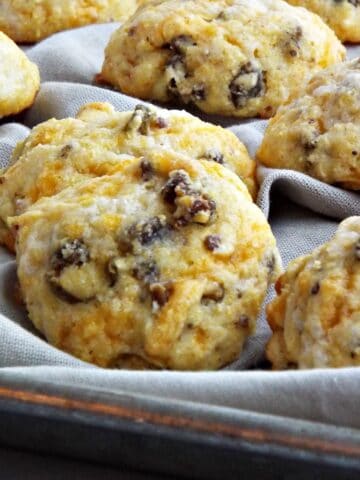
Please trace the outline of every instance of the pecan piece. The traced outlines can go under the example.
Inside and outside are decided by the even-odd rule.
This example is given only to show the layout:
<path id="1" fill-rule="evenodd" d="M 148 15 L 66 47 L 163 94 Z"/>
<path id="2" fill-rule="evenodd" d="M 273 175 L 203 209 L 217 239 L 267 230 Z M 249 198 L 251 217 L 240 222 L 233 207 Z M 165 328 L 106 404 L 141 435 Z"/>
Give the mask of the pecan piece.
<path id="1" fill-rule="evenodd" d="M 167 86 L 167 91 L 169 96 L 177 98 L 182 96 L 179 90 L 179 84 L 186 78 L 188 74 L 186 68 L 183 57 L 179 55 L 174 55 L 170 60 L 168 64 L 168 71 L 170 75 L 170 79 Z"/>
<path id="2" fill-rule="evenodd" d="M 121 273 L 127 270 L 127 268 L 123 257 L 112 257 L 107 264 L 106 273 L 109 280 L 110 287 L 112 287 L 116 284 L 120 277 Z"/>
<path id="3" fill-rule="evenodd" d="M 141 245 L 149 245 L 153 242 L 162 238 L 167 234 L 169 230 L 169 226 L 165 216 L 155 216 L 144 222 L 141 222 L 130 227 L 128 231 L 129 236 L 134 240 L 138 240 Z"/>
<path id="4" fill-rule="evenodd" d="M 214 217 L 216 209 L 216 203 L 205 195 L 201 195 L 196 192 L 194 194 L 177 199 L 176 202 L 177 208 L 174 214 L 175 222 L 175 227 L 178 228 L 184 227 L 190 223 L 197 223 L 203 225 L 208 224 Z"/>
<path id="5" fill-rule="evenodd" d="M 167 75 L 170 78 L 167 86 L 168 94 L 173 97 L 183 97 L 185 103 L 191 99 L 200 101 L 205 92 L 199 89 L 199 87 L 194 87 L 193 92 L 183 92 L 181 86 L 182 81 L 188 77 L 189 75 L 186 64 L 186 54 L 188 48 L 196 45 L 196 43 L 191 36 L 185 35 L 180 35 L 172 39 L 170 43 L 163 45 L 163 48 L 169 49 L 172 53 L 166 65 Z"/>
<path id="6" fill-rule="evenodd" d="M 71 303 L 87 302 L 93 300 L 99 292 L 103 290 L 108 284 L 108 277 L 104 269 L 100 267 L 93 261 L 91 261 L 89 250 L 82 240 L 77 239 L 73 240 L 65 240 L 57 251 L 56 250 L 50 259 L 50 267 L 44 276 L 53 292 L 62 300 Z"/>
<path id="7" fill-rule="evenodd" d="M 218 249 L 220 247 L 221 243 L 221 237 L 218 235 L 209 235 L 205 238 L 204 242 L 205 246 L 209 251 L 213 251 Z"/>
<path id="8" fill-rule="evenodd" d="M 214 148 L 207 151 L 206 151 L 203 158 L 207 159 L 205 160 L 213 161 L 220 164 L 224 164 L 224 155 L 218 150 Z"/>
<path id="9" fill-rule="evenodd" d="M 172 282 L 157 282 L 159 283 L 155 283 L 151 284 L 149 288 L 153 303 L 155 303 L 155 309 L 157 306 L 161 307 L 165 305 L 169 300 L 171 295 L 173 292 L 173 286 Z"/>
<path id="10" fill-rule="evenodd" d="M 155 261 L 145 261 L 137 264 L 133 270 L 133 274 L 136 279 L 141 281 L 145 284 L 151 284 L 159 281 L 160 273 L 158 267 Z"/>
<path id="11" fill-rule="evenodd" d="M 229 86 L 230 94 L 230 99 L 236 108 L 243 108 L 250 99 L 262 96 L 265 91 L 264 73 L 252 62 L 247 62 L 246 64 L 242 65 L 237 73 L 232 80 Z"/>
<path id="12" fill-rule="evenodd" d="M 195 189 L 187 172 L 182 170 L 178 170 L 170 173 L 170 178 L 163 187 L 162 192 L 163 197 L 166 202 L 177 207 L 174 213 L 175 227 L 180 228 L 190 223 L 207 224 L 214 216 L 216 209 L 216 203 L 205 194 Z"/>
<path id="13" fill-rule="evenodd" d="M 144 159 L 141 160 L 140 166 L 141 172 L 141 177 L 144 182 L 150 181 L 154 174 L 154 169 L 150 161 L 144 158 Z"/>
<path id="14" fill-rule="evenodd" d="M 73 265 L 79 267 L 88 262 L 90 258 L 90 254 L 88 249 L 84 242 L 80 239 L 75 239 L 73 240 L 65 240 L 57 251 L 55 251 L 50 260 L 50 264 L 52 269 L 56 275 L 59 275 L 63 269 L 69 266 Z"/>
<path id="15" fill-rule="evenodd" d="M 193 222 L 197 223 L 204 224 L 208 223 L 216 208 L 216 205 L 214 201 L 205 197 L 195 198 L 188 212 Z"/>
<path id="16" fill-rule="evenodd" d="M 176 197 L 184 195 L 189 194 L 191 190 L 191 180 L 188 174 L 183 170 L 178 170 L 170 173 L 170 177 L 164 186 L 161 191 L 163 198 L 166 202 L 170 204 L 174 204 Z"/>
<path id="17" fill-rule="evenodd" d="M 72 145 L 68 144 L 64 146 L 61 149 L 59 157 L 62 159 L 63 159 L 67 158 L 73 148 Z"/>
<path id="18" fill-rule="evenodd" d="M 290 56 L 292 57 L 296 57 L 299 55 L 300 49 L 300 42 L 303 35 L 303 31 L 301 27 L 297 26 L 294 30 L 290 32 L 286 32 L 286 36 L 284 41 L 283 42 L 282 47 L 285 54 Z"/>
<path id="19" fill-rule="evenodd" d="M 310 119 L 308 122 L 309 127 L 308 125 L 301 133 L 300 141 L 306 153 L 309 154 L 316 149 L 318 144 L 320 133 L 319 129 L 314 119 Z"/>
<path id="20" fill-rule="evenodd" d="M 191 98 L 194 102 L 198 101 L 202 101 L 206 100 L 206 90 L 204 85 L 202 84 L 198 85 L 193 86 L 191 93 Z"/>
<path id="21" fill-rule="evenodd" d="M 125 126 L 123 131 L 127 132 L 138 131 L 142 135 L 148 135 L 150 132 L 152 127 L 155 128 L 164 128 L 167 126 L 167 122 L 156 114 L 156 112 L 147 107 L 143 105 L 137 105 L 134 110 L 133 114 Z"/>

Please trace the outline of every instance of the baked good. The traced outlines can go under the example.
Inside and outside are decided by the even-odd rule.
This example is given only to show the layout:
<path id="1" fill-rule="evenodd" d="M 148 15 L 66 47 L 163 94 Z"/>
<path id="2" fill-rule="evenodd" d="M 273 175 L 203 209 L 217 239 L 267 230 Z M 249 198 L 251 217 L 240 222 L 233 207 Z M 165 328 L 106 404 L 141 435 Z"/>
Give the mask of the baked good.
<path id="1" fill-rule="evenodd" d="M 154 150 L 147 157 L 146 166 L 142 158 L 122 163 L 123 170 L 113 175 L 89 180 L 37 202 L 22 215 L 9 220 L 11 226 L 17 229 L 17 256 L 19 281 L 31 320 L 52 344 L 82 359 L 104 367 L 120 367 L 134 364 L 149 367 L 189 370 L 216 369 L 234 360 L 241 352 L 244 341 L 255 329 L 257 316 L 269 282 L 278 276 L 280 261 L 274 238 L 263 214 L 252 201 L 247 189 L 237 176 L 216 162 L 200 161 L 165 150 Z"/>
<path id="2" fill-rule="evenodd" d="M 0 31 L 0 119 L 6 116 L 18 113 L 32 105 L 40 85 L 40 80 L 39 71 L 36 65 L 29 61 L 25 54 L 21 51 L 13 41 Z"/>
<path id="3" fill-rule="evenodd" d="M 168 102 L 192 103 L 205 112 L 242 117 L 271 117 L 279 106 L 300 92 L 305 80 L 312 74 L 345 58 L 345 50 L 333 32 L 313 13 L 290 5 L 280 0 L 166 0 L 153 2 L 144 6 L 113 34 L 106 49 L 100 80 L 114 86 L 124 93 L 140 98 Z"/>
<path id="4" fill-rule="evenodd" d="M 30 43 L 38 41 L 54 33 L 64 30 L 78 27 L 94 23 L 98 23 L 123 20 L 133 14 L 141 0 L 1 0 L 0 17 L 0 29 L 10 36 L 14 41 L 22 43 Z"/>
<path id="5" fill-rule="evenodd" d="M 257 158 L 268 167 L 277 168 L 287 168 L 303 172 L 329 184 L 336 184 L 348 189 L 360 190 L 360 58 L 339 64 L 321 72 L 314 76 L 306 87 L 303 95 L 288 105 L 282 107 L 270 121 L 261 146 L 257 153 Z"/>
<path id="6" fill-rule="evenodd" d="M 351 217 L 341 223 L 333 238 L 310 254 L 299 258 L 290 263 L 286 271 L 277 283 L 277 298 L 267 306 L 268 320 L 274 333 L 267 347 L 267 354 L 275 369 L 294 368 L 314 368 L 360 366 L 360 217 Z"/>
<path id="7" fill-rule="evenodd" d="M 333 29 L 338 37 L 344 42 L 351 42 L 356 43 L 360 42 L 360 0 L 286 0 L 292 5 L 304 7 L 317 14 Z"/>
<path id="8" fill-rule="evenodd" d="M 93 103 L 84 106 L 76 117 L 59 120 L 52 119 L 35 127 L 27 139 L 18 145 L 14 152 L 11 164 L 0 176 L 0 242 L 13 249 L 13 236 L 6 225 L 7 217 L 22 213 L 32 204 L 44 196 L 50 196 L 69 186 L 88 178 L 115 173 L 118 169 L 120 163 L 128 158 L 144 156 L 156 146 L 162 149 L 169 149 L 187 154 L 192 157 L 220 163 L 235 171 L 246 183 L 252 194 L 256 193 L 255 174 L 255 163 L 249 156 L 246 149 L 233 133 L 224 129 L 202 121 L 184 112 L 176 111 L 167 111 L 138 105 L 133 112 L 116 112 L 110 104 L 100 103 Z"/>
<path id="9" fill-rule="evenodd" d="M 256 163 L 249 155 L 246 148 L 232 132 L 221 127 L 204 121 L 184 111 L 160 109 L 152 106 L 137 105 L 132 112 L 116 112 L 109 103 L 92 103 L 84 106 L 76 116 L 83 121 L 97 125 L 112 125 L 117 124 L 119 131 L 116 135 L 117 146 L 123 151 L 139 156 L 156 145 L 186 154 L 192 157 L 216 162 L 225 166 L 236 173 L 244 181 L 254 199 L 257 193 L 256 174 Z"/>

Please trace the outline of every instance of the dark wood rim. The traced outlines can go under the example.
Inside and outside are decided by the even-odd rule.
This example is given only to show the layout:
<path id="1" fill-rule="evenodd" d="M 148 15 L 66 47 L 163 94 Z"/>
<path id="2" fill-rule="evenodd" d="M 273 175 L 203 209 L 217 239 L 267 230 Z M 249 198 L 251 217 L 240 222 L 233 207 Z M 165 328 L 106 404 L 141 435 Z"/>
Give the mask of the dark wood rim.
<path id="1" fill-rule="evenodd" d="M 158 413 L 141 409 L 134 409 L 119 405 L 102 403 L 94 401 L 82 400 L 58 395 L 33 392 L 28 390 L 13 389 L 0 386 L 0 400 L 2 399 L 45 407 L 55 408 L 65 411 L 80 411 L 90 414 L 112 417 L 121 420 L 126 420 L 138 423 L 142 422 L 165 427 L 194 431 L 200 433 L 224 436 L 255 444 L 274 444 L 278 446 L 314 452 L 327 455 L 338 455 L 360 459 L 360 445 L 341 442 L 334 440 L 327 440 L 303 436 L 272 431 L 256 428 L 245 428 L 225 423 L 207 421 L 181 416 Z"/>

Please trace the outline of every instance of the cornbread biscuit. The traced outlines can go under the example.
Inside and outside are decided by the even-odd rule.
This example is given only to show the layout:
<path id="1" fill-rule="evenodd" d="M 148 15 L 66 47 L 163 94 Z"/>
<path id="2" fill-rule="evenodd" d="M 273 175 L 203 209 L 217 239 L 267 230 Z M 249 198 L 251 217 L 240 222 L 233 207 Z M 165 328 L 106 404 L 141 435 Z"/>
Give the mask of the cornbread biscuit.
<path id="1" fill-rule="evenodd" d="M 140 98 L 164 102 L 175 101 L 184 104 L 194 103 L 199 109 L 208 113 L 247 117 L 259 116 L 267 118 L 272 116 L 280 105 L 299 93 L 305 80 L 320 69 L 340 61 L 345 58 L 345 50 L 333 32 L 314 14 L 303 9 L 296 8 L 280 0 L 169 0 L 150 3 L 139 10 L 113 34 L 107 47 L 100 80 L 113 85 L 124 93 Z"/>
<path id="2" fill-rule="evenodd" d="M 236 175 L 216 162 L 200 161 L 164 150 L 154 151 L 147 156 L 146 166 L 142 158 L 123 163 L 122 172 L 109 176 L 90 180 L 67 189 L 55 196 L 40 200 L 21 216 L 10 219 L 10 225 L 18 230 L 17 243 L 18 274 L 23 295 L 32 321 L 52 344 L 82 359 L 104 367 L 139 366 L 187 370 L 216 369 L 232 361 L 240 354 L 244 341 L 255 329 L 257 316 L 269 282 L 278 275 L 280 261 L 274 238 L 263 214 L 252 201 L 247 189 Z"/>
<path id="3" fill-rule="evenodd" d="M 30 62 L 26 56 L 17 46 L 13 41 L 0 31 L 0 118 L 10 115 L 18 113 L 32 105 L 40 85 L 40 80 L 39 71 L 36 65 Z"/>
<path id="4" fill-rule="evenodd" d="M 130 156 L 144 156 L 155 147 L 172 150 L 187 154 L 192 157 L 222 164 L 235 171 L 244 181 L 254 196 L 256 191 L 255 176 L 255 163 L 249 156 L 246 149 L 233 133 L 224 129 L 202 121 L 184 112 L 162 110 L 138 105 L 133 112 L 116 112 L 110 104 L 100 103 L 84 105 L 76 117 L 59 120 L 52 119 L 35 127 L 28 138 L 17 146 L 14 152 L 11 164 L 0 176 L 0 242 L 13 249 L 13 236 L 6 225 L 7 217 L 20 214 L 41 197 L 54 195 L 65 188 L 90 177 L 94 177 L 114 173 L 120 168 L 119 164 Z"/>
<path id="5" fill-rule="evenodd" d="M 123 20 L 135 12 L 137 7 L 141 3 L 141 0 L 1 0 L 0 9 L 0 29 L 10 36 L 14 41 L 22 43 L 30 43 L 38 41 L 54 33 L 64 30 L 95 23 Z"/>
<path id="6" fill-rule="evenodd" d="M 356 43 L 360 42 L 360 0 L 286 0 L 292 5 L 304 7 L 320 16 L 335 32 L 338 37 L 343 41 Z"/>
<path id="7" fill-rule="evenodd" d="M 315 75 L 307 85 L 304 95 L 290 104 L 281 108 L 274 118 L 270 120 L 261 146 L 257 153 L 257 158 L 268 167 L 283 168 L 298 170 L 329 184 L 335 184 L 348 189 L 360 190 L 360 58 L 334 66 Z"/>
<path id="8" fill-rule="evenodd" d="M 285 273 L 279 280 L 277 284 L 278 297 L 267 307 L 268 320 L 274 333 L 267 347 L 267 354 L 275 369 L 294 368 L 310 368 L 360 366 L 360 217 L 351 217 L 341 223 L 334 237 L 327 243 L 319 247 L 312 253 L 291 262 Z"/>

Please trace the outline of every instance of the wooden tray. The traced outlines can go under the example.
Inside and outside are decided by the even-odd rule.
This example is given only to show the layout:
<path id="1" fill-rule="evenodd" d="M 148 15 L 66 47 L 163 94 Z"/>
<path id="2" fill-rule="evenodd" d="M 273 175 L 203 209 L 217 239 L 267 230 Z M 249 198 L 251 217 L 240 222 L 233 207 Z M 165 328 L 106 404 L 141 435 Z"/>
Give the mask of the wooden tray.
<path id="1" fill-rule="evenodd" d="M 304 480 L 319 479 L 343 479 L 360 480 L 360 431 L 291 419 L 254 413 L 240 410 L 172 401 L 123 393 L 117 395 L 103 391 L 78 387 L 72 388 L 41 383 L 35 386 L 25 382 L 20 385 L 7 381 L 2 381 L 0 376 L 0 446 L 57 455 L 152 473 L 171 475 L 178 479 L 278 479 Z"/>

